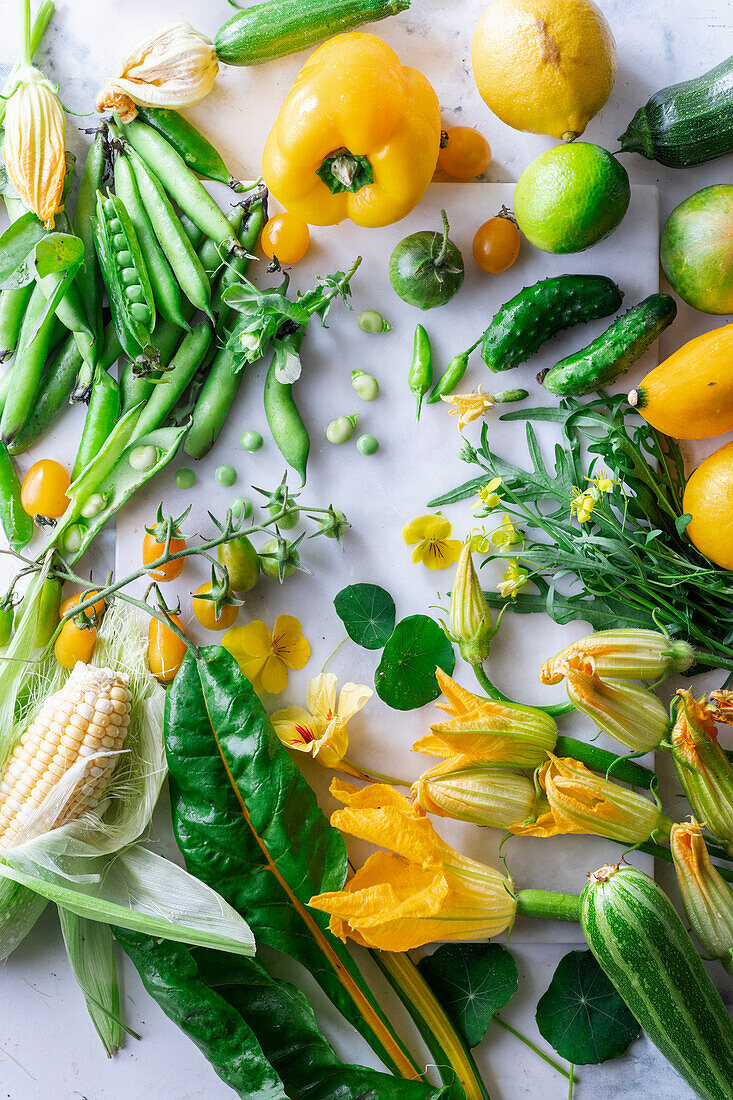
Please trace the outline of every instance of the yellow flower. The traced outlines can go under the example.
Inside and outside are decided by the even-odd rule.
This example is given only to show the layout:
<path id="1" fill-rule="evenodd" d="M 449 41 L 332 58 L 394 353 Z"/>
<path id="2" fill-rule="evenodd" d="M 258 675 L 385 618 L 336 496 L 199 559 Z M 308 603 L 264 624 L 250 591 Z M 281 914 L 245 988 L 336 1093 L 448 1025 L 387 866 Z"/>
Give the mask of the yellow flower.
<path id="1" fill-rule="evenodd" d="M 603 493 L 610 493 L 615 485 L 621 484 L 618 480 L 611 479 L 605 470 L 601 469 L 598 473 L 591 477 L 586 477 L 587 481 L 591 482 L 598 492 Z"/>
<path id="2" fill-rule="evenodd" d="M 466 763 L 465 758 L 455 757 L 423 773 L 411 788 L 412 799 L 424 812 L 469 822 L 483 826 L 504 829 L 530 821 L 546 809 L 546 801 L 543 796 L 538 796 L 531 778 L 526 774 L 493 765 Z"/>
<path id="3" fill-rule="evenodd" d="M 470 393 L 442 396 L 441 400 L 454 406 L 449 411 L 449 415 L 459 417 L 458 427 L 461 431 L 466 425 L 479 417 L 484 415 L 495 406 L 495 400 L 492 395 L 483 393 L 480 386 L 477 390 Z"/>
<path id="4" fill-rule="evenodd" d="M 65 117 L 63 109 L 50 83 L 37 68 L 25 65 L 19 70 L 14 91 L 7 103 L 5 119 L 4 158 L 9 179 L 27 208 L 35 213 L 47 230 L 54 227 L 54 215 L 61 209 L 66 171 L 65 152 Z"/>
<path id="5" fill-rule="evenodd" d="M 502 526 L 494 531 L 491 535 L 491 542 L 500 547 L 506 547 L 523 543 L 524 537 L 522 533 L 515 528 L 509 515 L 505 514 L 502 518 Z"/>
<path id="6" fill-rule="evenodd" d="M 547 685 L 560 683 L 568 668 L 581 669 L 614 679 L 656 680 L 672 672 L 684 672 L 694 663 L 695 657 L 692 647 L 682 639 L 671 639 L 661 632 L 643 629 L 622 629 L 596 632 L 572 643 L 545 663 L 539 673 L 540 682 Z"/>
<path id="7" fill-rule="evenodd" d="M 490 548 L 490 541 L 485 531 L 481 528 L 476 528 L 469 535 L 465 545 L 469 548 L 471 552 L 482 553 L 488 552 Z"/>
<path id="8" fill-rule="evenodd" d="M 571 515 L 576 515 L 580 524 L 587 522 L 591 516 L 595 506 L 595 498 L 590 490 L 583 491 L 579 487 L 574 486 L 570 503 L 571 507 Z"/>
<path id="9" fill-rule="evenodd" d="M 451 539 L 452 524 L 440 515 L 428 514 L 417 517 L 408 523 L 402 530 L 403 539 L 407 545 L 415 545 L 411 558 L 412 563 L 423 563 L 428 569 L 444 569 L 459 558 L 463 546 L 459 540 Z"/>
<path id="10" fill-rule="evenodd" d="M 653 692 L 645 687 L 623 680 L 605 680 L 589 669 L 567 667 L 565 673 L 568 697 L 577 710 L 581 711 L 594 720 L 599 727 L 622 744 L 637 752 L 646 752 L 656 748 L 669 732 L 671 723 L 667 709 Z"/>
<path id="11" fill-rule="evenodd" d="M 497 589 L 504 598 L 511 597 L 515 597 L 520 590 L 526 585 L 529 575 L 526 571 L 520 568 L 517 559 L 508 559 L 508 568 L 503 575 L 502 581 L 497 584 Z"/>
<path id="12" fill-rule="evenodd" d="M 375 784 L 360 790 L 350 784 L 334 779 L 330 792 L 346 806 L 332 815 L 331 824 L 343 832 L 389 849 L 374 853 L 341 891 L 321 894 L 311 899 L 310 906 L 330 914 L 330 931 L 344 940 L 349 937 L 363 946 L 399 953 L 439 940 L 482 940 L 497 935 L 512 925 L 517 908 L 511 880 L 489 866 L 462 856 L 441 839 L 430 822 L 407 798 L 385 784 Z"/>
<path id="13" fill-rule="evenodd" d="M 733 765 L 719 744 L 716 722 L 730 724 L 729 691 L 712 692 L 712 702 L 696 701 L 688 690 L 681 689 L 677 692 L 675 721 L 671 737 L 673 762 L 680 782 L 695 813 L 713 835 L 725 842 L 728 852 L 733 854 Z"/>
<path id="14" fill-rule="evenodd" d="M 348 750 L 347 723 L 365 704 L 374 693 L 368 686 L 349 683 L 344 684 L 336 702 L 337 677 L 330 673 L 321 673 L 309 681 L 306 696 L 306 708 L 292 706 L 274 712 L 270 717 L 278 737 L 289 748 L 308 753 L 326 767 L 337 768 Z"/>
<path id="15" fill-rule="evenodd" d="M 234 626 L 223 635 L 222 644 L 235 659 L 244 675 L 249 679 L 256 691 L 263 691 L 269 694 L 279 694 L 286 688 L 288 680 L 288 669 L 302 669 L 310 657 L 310 645 L 302 635 L 302 625 L 296 617 L 281 614 L 275 621 L 272 631 L 263 621 L 255 620 L 243 626 Z"/>
<path id="16" fill-rule="evenodd" d="M 472 664 L 480 664 L 488 657 L 492 638 L 494 633 L 491 614 L 473 565 L 469 542 L 462 549 L 452 587 L 449 609 L 449 623 L 450 637 L 458 644 L 462 658 Z"/>
<path id="17" fill-rule="evenodd" d="M 689 822 L 672 825 L 670 846 L 685 914 L 697 938 L 708 956 L 722 960 L 730 973 L 733 965 L 733 892 L 712 863 L 698 822 L 693 817 Z"/>
<path id="18" fill-rule="evenodd" d="M 476 494 L 478 498 L 478 502 L 472 506 L 473 510 L 482 508 L 489 510 L 497 507 L 501 499 L 496 491 L 501 485 L 501 478 L 496 477 L 478 489 Z"/>

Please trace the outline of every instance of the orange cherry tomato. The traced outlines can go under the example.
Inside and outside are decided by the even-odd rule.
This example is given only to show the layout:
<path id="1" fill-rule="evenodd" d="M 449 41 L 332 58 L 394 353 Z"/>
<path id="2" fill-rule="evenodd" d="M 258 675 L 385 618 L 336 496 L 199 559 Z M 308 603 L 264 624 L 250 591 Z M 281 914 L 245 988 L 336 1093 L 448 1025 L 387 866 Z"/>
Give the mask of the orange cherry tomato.
<path id="1" fill-rule="evenodd" d="M 78 605 L 82 598 L 86 599 L 96 595 L 96 591 L 91 591 L 77 593 L 69 597 L 62 602 L 59 608 L 59 617 L 62 618 L 68 610 Z M 100 599 L 86 609 L 86 613 L 90 616 L 94 612 L 99 619 L 104 613 L 106 605 L 104 600 Z"/>
<path id="2" fill-rule="evenodd" d="M 63 668 L 70 670 L 74 668 L 77 662 L 88 663 L 92 657 L 97 635 L 96 628 L 83 629 L 77 626 L 74 620 L 68 620 L 64 624 L 55 642 L 54 651 L 56 659 Z"/>
<path id="3" fill-rule="evenodd" d="M 184 568 L 186 558 L 180 558 L 166 563 L 148 571 L 148 576 L 160 583 L 172 581 L 180 576 Z M 142 559 L 145 566 L 154 563 L 163 555 L 165 548 L 165 542 L 157 539 L 155 535 L 146 532 L 143 542 Z M 170 552 L 175 553 L 186 549 L 186 542 L 183 538 L 172 537 L 170 541 Z M 174 534 L 179 535 L 178 530 Z"/>
<path id="4" fill-rule="evenodd" d="M 447 129 L 447 141 L 444 147 L 440 149 L 438 156 L 438 164 L 448 175 L 460 179 L 470 179 L 479 176 L 488 168 L 492 158 L 490 144 L 480 132 L 470 127 L 457 126 Z"/>
<path id="5" fill-rule="evenodd" d="M 482 224 L 476 232 L 473 243 L 473 256 L 478 267 L 487 273 L 498 274 L 509 268 L 516 260 L 520 245 L 519 231 L 512 219 L 503 215 L 499 215 Z"/>
<path id="6" fill-rule="evenodd" d="M 220 631 L 225 630 L 232 626 L 237 617 L 238 611 L 238 606 L 224 604 L 218 619 L 216 618 L 214 601 L 207 599 L 201 599 L 196 597 L 207 594 L 211 591 L 211 582 L 206 582 L 197 588 L 192 601 L 192 605 L 195 616 L 201 625 L 210 630 Z"/>
<path id="7" fill-rule="evenodd" d="M 285 265 L 295 264 L 304 257 L 309 247 L 310 235 L 308 224 L 295 215 L 284 212 L 275 215 L 267 221 L 262 231 L 260 240 L 263 251 L 271 259 L 277 258 L 278 262 Z"/>
<path id="8" fill-rule="evenodd" d="M 150 618 L 148 633 L 148 663 L 151 673 L 160 681 L 164 683 L 170 682 L 176 675 L 186 654 L 186 645 L 171 628 L 156 618 Z M 183 629 L 179 616 L 169 614 L 169 618 L 179 629 Z"/>
<path id="9" fill-rule="evenodd" d="M 37 515 L 55 519 L 63 515 L 70 503 L 66 495 L 71 479 L 65 468 L 53 459 L 42 459 L 31 466 L 26 474 L 21 487 L 21 502 L 24 509 L 31 516 Z"/>

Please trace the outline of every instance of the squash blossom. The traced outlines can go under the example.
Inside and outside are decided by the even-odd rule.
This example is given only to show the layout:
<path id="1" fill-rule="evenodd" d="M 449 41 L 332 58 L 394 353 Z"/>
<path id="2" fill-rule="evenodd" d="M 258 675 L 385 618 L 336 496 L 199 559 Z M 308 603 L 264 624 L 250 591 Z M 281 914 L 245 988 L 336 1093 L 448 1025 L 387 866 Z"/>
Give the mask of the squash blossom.
<path id="1" fill-rule="evenodd" d="M 560 834 L 581 834 L 596 835 L 627 844 L 636 844 L 657 837 L 666 838 L 672 824 L 661 812 L 657 805 L 635 792 L 593 773 L 581 763 L 571 758 L 559 758 L 549 753 L 550 758 L 540 770 L 538 779 L 547 796 L 550 812 L 540 815 L 536 823 L 512 827 L 510 831 L 518 835 L 550 836 Z"/>
<path id="2" fill-rule="evenodd" d="M 330 914 L 330 930 L 344 941 L 349 937 L 362 946 L 393 952 L 404 952 L 435 941 L 487 939 L 511 927 L 516 913 L 516 901 L 511 880 L 489 866 L 460 855 L 439 837 L 429 820 L 406 797 L 385 784 L 374 784 L 360 790 L 350 784 L 334 779 L 330 791 L 346 808 L 334 812 L 330 823 L 340 831 L 388 849 L 372 854 L 341 891 L 320 894 L 310 899 L 311 907 Z"/>
<path id="3" fill-rule="evenodd" d="M 655 748 L 668 734 L 671 724 L 668 712 L 659 699 L 648 688 L 625 681 L 603 680 L 592 671 L 567 667 L 565 674 L 568 697 L 574 706 L 596 722 L 599 727 L 622 744 L 635 751 L 646 752 Z"/>
<path id="4" fill-rule="evenodd" d="M 149 107 L 178 109 L 196 104 L 211 91 L 218 72 L 218 62 L 215 48 L 210 39 L 198 32 L 188 22 L 175 22 L 155 31 L 134 46 L 123 60 L 120 75 L 108 78 L 96 98 L 95 107 L 98 112 L 113 110 L 124 124 L 130 121 L 137 115 L 136 104 Z"/>
<path id="5" fill-rule="evenodd" d="M 733 891 L 712 863 L 698 823 L 693 817 L 689 822 L 672 825 L 670 846 L 685 914 L 698 940 L 708 955 L 721 960 L 729 973 L 733 973 Z"/>
<path id="6" fill-rule="evenodd" d="M 671 739 L 673 760 L 679 780 L 696 815 L 711 833 L 726 843 L 727 850 L 733 855 L 733 766 L 719 745 L 716 721 L 723 721 L 730 725 L 730 715 L 724 705 L 716 707 L 715 703 L 725 703 L 725 697 L 733 697 L 730 692 L 716 692 L 714 702 L 696 701 L 688 690 L 680 690 L 677 694 L 677 707 Z"/>
<path id="7" fill-rule="evenodd" d="M 470 542 L 463 546 L 456 570 L 449 606 L 449 637 L 458 645 L 462 659 L 471 664 L 481 664 L 489 656 L 491 641 L 495 632 L 493 626 L 491 614 L 473 565 Z"/>
<path id="8" fill-rule="evenodd" d="M 449 410 L 449 416 L 458 416 L 458 428 L 460 432 L 467 424 L 484 415 L 494 407 L 496 403 L 494 396 L 483 392 L 479 386 L 478 390 L 462 394 L 452 394 L 448 396 L 441 396 L 442 401 L 452 406 Z"/>
<path id="9" fill-rule="evenodd" d="M 30 65 L 22 65 L 18 73 L 14 89 L 7 103 L 5 116 L 4 159 L 9 179 L 25 206 L 42 221 L 46 229 L 53 229 L 55 216 L 61 209 L 66 171 L 65 152 L 65 117 L 63 109 L 51 84 L 38 69 Z"/>
<path id="10" fill-rule="evenodd" d="M 539 673 L 540 682 L 548 685 L 560 683 L 568 668 L 587 668 L 603 678 L 656 680 L 673 672 L 683 672 L 695 662 L 694 650 L 688 643 L 679 639 L 671 639 L 661 632 L 643 629 L 601 630 L 572 643 L 545 663 Z"/>
<path id="11" fill-rule="evenodd" d="M 437 668 L 436 677 L 447 702 L 438 706 L 449 714 L 450 720 L 432 723 L 430 734 L 422 738 L 412 746 L 415 751 L 445 758 L 460 756 L 472 763 L 503 764 L 519 767 L 534 768 L 545 762 L 547 755 L 555 746 L 558 734 L 556 722 L 544 712 L 531 707 L 513 703 L 505 703 L 478 697 L 452 680 L 442 669 Z"/>
<path id="12" fill-rule="evenodd" d="M 533 820 L 548 808 L 543 796 L 538 797 L 533 781 L 525 774 L 490 765 L 477 765 L 461 766 L 463 758 L 454 758 L 424 773 L 413 785 L 411 792 L 414 801 L 424 812 L 469 822 L 483 826 L 505 829 Z"/>
<path id="13" fill-rule="evenodd" d="M 292 706 L 275 711 L 270 718 L 278 738 L 288 748 L 307 753 L 324 766 L 341 770 L 341 763 L 348 749 L 347 723 L 361 709 L 374 693 L 368 686 L 349 683 L 344 684 L 337 699 L 337 677 L 330 673 L 322 673 L 309 681 L 306 696 L 306 708 Z"/>

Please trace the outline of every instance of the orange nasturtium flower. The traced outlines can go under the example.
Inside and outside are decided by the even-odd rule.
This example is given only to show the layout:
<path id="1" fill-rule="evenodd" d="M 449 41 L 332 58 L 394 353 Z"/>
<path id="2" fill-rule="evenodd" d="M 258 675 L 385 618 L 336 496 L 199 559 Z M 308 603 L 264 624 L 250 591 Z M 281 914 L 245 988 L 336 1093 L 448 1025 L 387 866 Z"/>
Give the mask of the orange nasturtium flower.
<path id="1" fill-rule="evenodd" d="M 343 685 L 337 700 L 337 677 L 330 673 L 321 673 L 309 681 L 306 696 L 306 707 L 291 706 L 276 711 L 270 717 L 276 733 L 280 740 L 286 747 L 309 754 L 325 767 L 338 768 L 348 749 L 347 723 L 360 710 L 374 693 L 369 687 L 349 682 Z"/>
<path id="2" fill-rule="evenodd" d="M 345 833 L 389 849 L 375 852 L 340 891 L 320 894 L 310 900 L 310 906 L 330 914 L 330 930 L 345 941 L 348 936 L 361 945 L 391 952 L 407 951 L 437 940 L 470 940 L 490 938 L 512 926 L 517 907 L 511 880 L 487 865 L 462 856 L 442 840 L 430 822 L 406 797 L 384 783 L 360 789 L 337 779 L 331 784 L 331 793 L 345 805 L 332 816 L 331 824 Z"/>
<path id="3" fill-rule="evenodd" d="M 441 515 L 427 514 L 415 518 L 403 527 L 402 535 L 406 544 L 415 546 L 411 558 L 412 563 L 421 563 L 430 569 L 444 569 L 458 559 L 461 553 L 462 545 L 461 540 L 451 539 L 452 529 L 451 523 Z"/>
<path id="4" fill-rule="evenodd" d="M 286 688 L 288 680 L 288 668 L 297 670 L 303 668 L 311 654 L 309 642 L 303 637 L 301 624 L 297 618 L 287 615 L 281 615 L 276 618 L 272 631 L 263 621 L 255 620 L 245 625 L 232 627 L 222 638 L 222 645 L 234 657 L 243 673 L 251 683 L 255 690 L 271 694 L 279 694 Z"/>

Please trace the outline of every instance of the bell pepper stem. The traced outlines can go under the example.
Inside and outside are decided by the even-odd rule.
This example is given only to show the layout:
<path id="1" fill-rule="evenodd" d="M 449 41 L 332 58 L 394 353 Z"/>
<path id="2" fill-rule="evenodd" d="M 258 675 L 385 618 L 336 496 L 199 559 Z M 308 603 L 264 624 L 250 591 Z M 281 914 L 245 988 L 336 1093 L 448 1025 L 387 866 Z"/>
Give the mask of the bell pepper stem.
<path id="1" fill-rule="evenodd" d="M 522 1042 L 539 1057 L 559 1073 L 567 1079 L 572 1081 L 573 1077 L 572 1072 L 568 1072 L 554 1060 L 537 1047 L 533 1042 L 501 1018 L 497 1012 L 493 1017 L 493 1021 Z"/>
<path id="2" fill-rule="evenodd" d="M 571 922 L 579 922 L 580 897 L 576 895 L 533 889 L 526 889 L 518 892 L 515 896 L 517 904 L 517 916 Z"/>
<path id="3" fill-rule="evenodd" d="M 516 701 L 507 696 L 496 687 L 488 677 L 480 663 L 477 663 L 472 666 L 478 682 L 490 699 L 500 702 L 515 704 Z M 542 711 L 553 717 L 574 710 L 572 704 L 570 702 L 563 704 L 543 706 L 536 705 L 534 709 Z"/>

